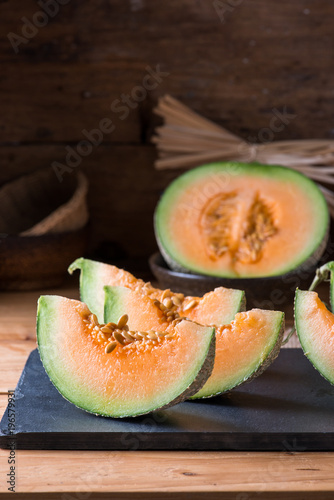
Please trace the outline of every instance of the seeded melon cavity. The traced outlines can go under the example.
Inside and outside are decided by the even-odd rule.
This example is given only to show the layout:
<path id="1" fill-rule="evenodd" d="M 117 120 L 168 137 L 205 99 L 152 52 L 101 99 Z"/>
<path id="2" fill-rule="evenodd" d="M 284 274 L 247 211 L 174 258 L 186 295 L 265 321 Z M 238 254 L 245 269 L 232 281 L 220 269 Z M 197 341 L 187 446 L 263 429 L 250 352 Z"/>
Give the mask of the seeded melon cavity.
<path id="1" fill-rule="evenodd" d="M 327 204 L 320 190 L 314 182 L 302 174 L 286 167 L 270 165 L 231 163 L 214 163 L 195 168 L 185 173 L 172 182 L 161 197 L 155 212 L 155 234 L 161 253 L 171 268 L 178 271 L 191 272 L 221 277 L 251 277 L 274 276 L 284 274 L 302 265 L 304 270 L 318 261 L 325 249 L 328 237 L 329 214 Z"/>
<path id="2" fill-rule="evenodd" d="M 215 336 L 213 327 L 205 327 L 184 319 L 173 319 L 173 321 L 159 321 L 160 316 L 155 313 L 157 330 L 148 332 L 129 328 L 127 315 L 123 314 L 114 322 L 99 324 L 97 318 L 84 303 L 58 296 L 41 296 L 38 303 L 37 326 L 37 340 L 41 359 L 45 369 L 52 382 L 63 396 L 78 407 L 95 414 L 113 417 L 126 417 L 140 415 L 174 405 L 197 393 L 209 377 L 213 368 L 215 348 Z"/>
<path id="3" fill-rule="evenodd" d="M 117 267 L 83 258 L 79 258 L 70 265 L 68 272 L 72 273 L 76 270 L 80 269 L 80 292 L 81 300 L 87 304 L 91 311 L 95 313 L 102 323 L 104 319 L 104 286 L 122 286 L 163 303 L 165 307 L 174 308 L 181 317 L 187 317 L 202 324 L 214 324 L 218 325 L 230 323 L 236 313 L 245 309 L 245 295 L 243 291 L 219 287 L 213 291 L 206 294 L 202 297 L 186 296 L 180 293 L 175 293 L 169 290 L 161 290 L 142 280 L 136 278 L 130 273 Z"/>
<path id="4" fill-rule="evenodd" d="M 263 372 L 278 355 L 282 343 L 284 328 L 284 314 L 280 312 L 255 309 L 245 312 L 237 313 L 234 319 L 228 324 L 220 326 L 215 326 L 216 338 L 216 349 L 214 366 L 212 374 L 203 387 L 191 398 L 202 398 L 211 397 L 225 392 L 253 378 Z M 114 321 L 122 314 L 127 314 L 129 328 L 140 330 L 144 328 L 165 329 L 167 325 L 181 320 L 176 307 L 168 308 L 166 304 L 125 287 L 115 287 L 105 286 L 105 322 Z M 192 312 L 193 316 L 200 312 L 200 304 L 193 305 Z"/>

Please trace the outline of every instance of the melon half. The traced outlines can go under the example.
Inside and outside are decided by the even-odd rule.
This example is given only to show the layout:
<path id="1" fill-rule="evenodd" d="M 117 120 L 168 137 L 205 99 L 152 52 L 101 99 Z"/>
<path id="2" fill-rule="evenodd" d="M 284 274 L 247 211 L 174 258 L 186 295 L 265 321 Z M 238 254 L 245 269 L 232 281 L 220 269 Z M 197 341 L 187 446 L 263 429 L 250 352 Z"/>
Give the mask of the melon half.
<path id="1" fill-rule="evenodd" d="M 216 327 L 216 349 L 214 366 L 212 374 L 202 389 L 192 397 L 197 398 L 211 397 L 225 392 L 260 374 L 278 355 L 282 342 L 284 330 L 284 313 L 277 311 L 269 311 L 256 309 L 245 312 L 237 313 L 234 320 L 226 325 Z M 151 328 L 155 330 L 161 328 L 165 329 L 168 321 L 173 321 L 178 315 L 177 311 L 172 311 L 156 300 L 124 287 L 107 287 L 105 289 L 105 322 L 115 322 L 120 315 L 127 314 L 129 327 L 138 330 Z"/>
<path id="2" fill-rule="evenodd" d="M 38 303 L 37 326 L 37 339 L 41 360 L 48 375 L 55 386 L 64 397 L 77 406 L 89 412 L 105 416 L 118 417 L 136 416 L 174 405 L 195 394 L 204 384 L 212 372 L 214 360 L 215 346 L 214 328 L 202 326 L 187 320 L 174 322 L 158 323 L 159 332 L 142 332 L 129 330 L 126 316 L 119 318 L 117 324 L 100 325 L 84 303 L 58 296 L 41 296 Z"/>
<path id="3" fill-rule="evenodd" d="M 230 323 L 237 312 L 245 310 L 245 295 L 244 291 L 220 287 L 206 294 L 202 298 L 193 296 L 185 296 L 179 293 L 174 293 L 169 290 L 161 290 L 142 280 L 136 278 L 130 273 L 114 266 L 83 258 L 79 258 L 70 265 L 69 270 L 71 274 L 76 270 L 80 269 L 80 296 L 82 301 L 86 303 L 92 312 L 96 314 L 100 321 L 104 322 L 104 286 L 120 286 L 128 288 L 150 298 L 167 302 L 169 298 L 176 307 L 178 314 L 183 317 L 187 317 L 202 324 L 214 324 L 218 325 Z"/>
<path id="4" fill-rule="evenodd" d="M 316 263 L 321 256 L 327 243 L 329 219 L 328 207 L 321 191 L 313 181 L 299 172 L 283 167 L 271 165 L 232 163 L 214 163 L 195 168 L 185 173 L 172 182 L 161 197 L 155 212 L 155 234 L 161 253 L 172 269 L 222 277 L 253 277 L 272 276 L 284 274 L 302 265 L 304 269 Z"/>

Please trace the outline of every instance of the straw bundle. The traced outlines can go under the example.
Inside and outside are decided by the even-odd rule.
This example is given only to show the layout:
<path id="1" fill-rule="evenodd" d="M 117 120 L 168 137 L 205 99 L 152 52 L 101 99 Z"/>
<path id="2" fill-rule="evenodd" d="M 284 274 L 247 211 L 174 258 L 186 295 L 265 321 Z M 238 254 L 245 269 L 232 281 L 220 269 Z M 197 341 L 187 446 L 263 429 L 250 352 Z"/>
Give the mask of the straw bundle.
<path id="1" fill-rule="evenodd" d="M 168 95 L 164 95 L 159 101 L 155 113 L 164 119 L 164 125 L 156 128 L 156 134 L 152 140 L 157 146 L 159 157 L 155 164 L 156 169 L 190 168 L 205 163 L 217 161 L 234 161 L 251 162 L 255 161 L 265 164 L 275 164 L 287 166 L 303 173 L 318 183 L 327 200 L 331 216 L 334 217 L 334 193 L 330 188 L 334 183 L 334 141 L 314 139 L 270 142 L 263 144 L 253 144 L 242 139 L 196 113 L 182 103 Z"/>

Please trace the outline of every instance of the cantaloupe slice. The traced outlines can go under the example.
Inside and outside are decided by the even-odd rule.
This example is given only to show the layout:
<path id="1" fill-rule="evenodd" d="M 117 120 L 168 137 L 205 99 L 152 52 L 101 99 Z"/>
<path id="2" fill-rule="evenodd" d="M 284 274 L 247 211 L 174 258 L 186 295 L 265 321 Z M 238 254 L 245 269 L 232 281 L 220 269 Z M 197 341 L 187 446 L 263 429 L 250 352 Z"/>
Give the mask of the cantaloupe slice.
<path id="1" fill-rule="evenodd" d="M 77 406 L 92 413 L 106 416 L 123 417 L 139 415 L 173 405 L 196 393 L 208 379 L 213 367 L 215 347 L 214 328 L 204 327 L 186 320 L 167 322 L 163 331 L 163 322 L 159 324 L 159 333 L 131 331 L 126 324 L 126 316 L 120 318 L 117 325 L 99 325 L 96 318 L 84 303 L 57 296 L 42 296 L 38 301 L 37 332 L 38 346 L 42 362 L 52 382 L 63 396 Z"/>
<path id="2" fill-rule="evenodd" d="M 171 183 L 162 196 L 155 212 L 155 234 L 161 252 L 171 268 L 179 271 L 192 272 L 224 277 L 250 277 L 273 276 L 286 273 L 303 264 L 303 269 L 313 266 L 323 253 L 328 237 L 329 213 L 323 194 L 314 182 L 297 171 L 273 165 L 247 164 L 231 163 L 214 163 L 189 170 Z"/>
<path id="3" fill-rule="evenodd" d="M 130 273 L 115 266 L 109 265 L 83 258 L 79 258 L 69 266 L 69 272 L 73 273 L 76 269 L 80 269 L 80 290 L 81 300 L 87 304 L 91 311 L 95 313 L 101 322 L 103 322 L 104 294 L 103 288 L 105 285 L 114 286 L 122 286 L 138 292 L 151 298 L 167 302 L 170 298 L 176 307 L 178 314 L 203 324 L 227 324 L 234 318 L 236 313 L 245 309 L 245 295 L 243 291 L 220 287 L 211 292 L 205 294 L 203 298 L 174 293 L 169 290 L 162 290 L 155 288 L 149 283 L 145 283 L 143 280 L 137 279 Z"/>
<path id="4" fill-rule="evenodd" d="M 332 384 L 334 384 L 334 314 L 328 310 L 324 303 L 320 299 L 317 293 L 312 291 L 304 291 L 297 289 L 295 297 L 295 325 L 298 337 L 304 352 L 304 353 L 316 369 Z"/>
<path id="5" fill-rule="evenodd" d="M 284 316 L 283 312 L 254 309 L 250 311 L 238 313 L 233 321 L 228 325 L 216 327 L 216 354 L 214 368 L 211 376 L 201 390 L 193 398 L 210 397 L 225 392 L 258 375 L 275 359 L 279 352 L 284 332 Z M 129 320 L 129 327 L 134 329 L 166 327 L 166 322 L 173 321 L 178 311 L 172 311 L 155 299 L 153 300 L 125 287 L 107 287 L 105 301 L 105 321 L 115 321 L 120 315 L 127 313 Z"/>

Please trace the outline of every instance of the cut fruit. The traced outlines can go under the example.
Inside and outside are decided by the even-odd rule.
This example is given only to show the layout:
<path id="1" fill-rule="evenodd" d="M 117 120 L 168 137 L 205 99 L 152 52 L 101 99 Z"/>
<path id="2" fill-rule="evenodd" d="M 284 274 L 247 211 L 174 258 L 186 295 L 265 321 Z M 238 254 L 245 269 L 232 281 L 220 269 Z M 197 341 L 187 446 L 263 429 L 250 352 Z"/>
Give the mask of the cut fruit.
<path id="1" fill-rule="evenodd" d="M 38 305 L 37 330 L 38 346 L 42 362 L 50 379 L 63 396 L 78 407 L 95 414 L 114 417 L 123 417 L 141 415 L 157 409 L 166 408 L 184 400 L 197 392 L 207 380 L 213 368 L 215 347 L 214 328 L 202 326 L 186 320 L 167 325 L 165 331 L 144 333 L 131 331 L 126 324 L 128 317 L 119 318 L 118 325 L 99 325 L 96 318 L 84 303 L 57 296 L 41 296 Z"/>
<path id="2" fill-rule="evenodd" d="M 321 374 L 325 378 L 332 384 L 334 384 L 334 314 L 328 310 L 324 303 L 320 299 L 317 293 L 312 291 L 302 291 L 297 288 L 295 298 L 295 325 L 298 337 L 305 355 L 313 365 Z"/>
<path id="3" fill-rule="evenodd" d="M 155 231 L 158 244 L 165 259 L 172 269 L 223 277 L 255 277 L 280 275 L 288 272 L 303 264 L 303 268 L 315 263 L 321 256 L 325 248 L 328 237 L 329 214 L 325 199 L 320 190 L 314 182 L 300 173 L 285 167 L 269 165 L 233 163 L 214 163 L 193 169 L 185 173 L 171 183 L 162 196 L 155 212 Z"/>
<path id="4" fill-rule="evenodd" d="M 238 313 L 233 321 L 228 325 L 216 327 L 216 354 L 214 368 L 211 376 L 201 390 L 191 399 L 211 397 L 225 392 L 237 386 L 258 376 L 270 365 L 279 354 L 284 334 L 284 316 L 283 312 L 255 309 L 249 311 Z"/>
<path id="5" fill-rule="evenodd" d="M 170 299 L 173 303 L 179 315 L 185 317 L 203 324 L 227 324 L 234 318 L 236 313 L 245 309 L 245 295 L 243 291 L 230 289 L 222 287 L 217 288 L 213 291 L 205 294 L 203 298 L 189 296 L 185 298 L 184 294 L 174 293 L 169 290 L 161 290 L 153 287 L 150 283 L 145 283 L 142 279 L 137 279 L 130 273 L 114 266 L 82 258 L 79 258 L 69 266 L 69 272 L 73 273 L 76 269 L 80 269 L 80 290 L 81 300 L 87 304 L 91 311 L 95 313 L 101 322 L 104 320 L 103 307 L 104 309 L 104 292 L 103 288 L 105 285 L 114 286 L 122 286 L 138 292 L 153 299 L 166 302 Z"/>
<path id="6" fill-rule="evenodd" d="M 256 309 L 246 312 L 238 313 L 233 321 L 228 325 L 216 327 L 216 354 L 214 368 L 211 376 L 201 390 L 193 398 L 210 397 L 227 391 L 260 374 L 278 355 L 283 338 L 284 328 L 284 314 L 276 311 L 268 311 Z M 106 294 L 105 313 L 105 321 L 114 321 L 121 315 L 127 313 L 129 320 L 129 327 L 134 329 L 151 328 L 165 328 L 166 322 L 174 320 L 177 313 L 165 308 L 156 299 L 152 300 L 148 297 L 143 297 L 139 293 L 123 287 L 105 287 Z"/>

